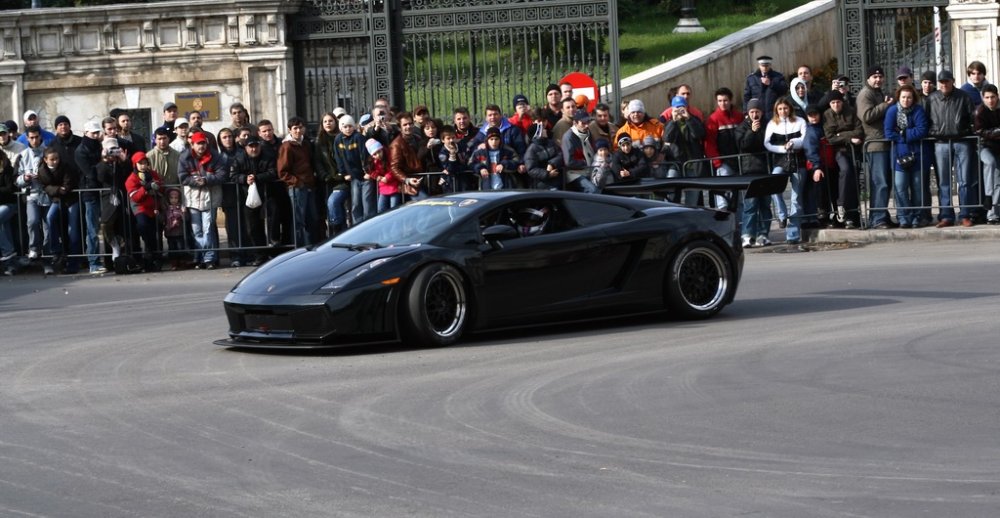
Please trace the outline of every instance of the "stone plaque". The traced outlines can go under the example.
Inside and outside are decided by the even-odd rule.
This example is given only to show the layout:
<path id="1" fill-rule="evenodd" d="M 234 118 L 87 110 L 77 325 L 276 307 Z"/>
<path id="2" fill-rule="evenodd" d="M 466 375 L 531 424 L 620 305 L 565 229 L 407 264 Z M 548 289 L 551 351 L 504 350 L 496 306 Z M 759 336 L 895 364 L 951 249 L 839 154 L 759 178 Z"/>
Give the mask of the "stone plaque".
<path id="1" fill-rule="evenodd" d="M 221 120 L 220 100 L 218 92 L 190 92 L 175 94 L 175 102 L 178 107 L 178 113 L 182 116 L 190 112 L 195 111 L 200 112 L 204 121 L 217 121 Z"/>

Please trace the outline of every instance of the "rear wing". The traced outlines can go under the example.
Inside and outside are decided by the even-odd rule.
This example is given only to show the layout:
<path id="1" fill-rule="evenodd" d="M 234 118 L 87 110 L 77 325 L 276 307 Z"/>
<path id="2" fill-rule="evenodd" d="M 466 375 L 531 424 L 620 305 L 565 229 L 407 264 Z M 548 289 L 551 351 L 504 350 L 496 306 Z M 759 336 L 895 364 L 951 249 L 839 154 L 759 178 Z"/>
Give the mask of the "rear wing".
<path id="1" fill-rule="evenodd" d="M 604 186 L 603 193 L 630 196 L 653 195 L 665 198 L 674 194 L 679 200 L 680 193 L 690 189 L 699 190 L 716 191 L 721 193 L 728 192 L 734 195 L 740 191 L 745 191 L 744 196 L 748 198 L 753 198 L 783 193 L 787 186 L 790 174 L 727 176 L 657 179 L 642 178 L 637 182 Z M 728 205 L 735 210 L 735 204 Z"/>

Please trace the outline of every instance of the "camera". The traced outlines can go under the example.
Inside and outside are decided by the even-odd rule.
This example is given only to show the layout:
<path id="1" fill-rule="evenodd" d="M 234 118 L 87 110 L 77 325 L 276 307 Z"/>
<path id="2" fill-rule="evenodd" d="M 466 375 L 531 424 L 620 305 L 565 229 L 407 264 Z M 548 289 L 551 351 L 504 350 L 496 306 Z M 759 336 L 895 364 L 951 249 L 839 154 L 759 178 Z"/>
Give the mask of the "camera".
<path id="1" fill-rule="evenodd" d="M 839 80 L 834 80 L 832 83 L 832 88 L 837 89 L 842 88 L 846 86 L 846 82 Z"/>

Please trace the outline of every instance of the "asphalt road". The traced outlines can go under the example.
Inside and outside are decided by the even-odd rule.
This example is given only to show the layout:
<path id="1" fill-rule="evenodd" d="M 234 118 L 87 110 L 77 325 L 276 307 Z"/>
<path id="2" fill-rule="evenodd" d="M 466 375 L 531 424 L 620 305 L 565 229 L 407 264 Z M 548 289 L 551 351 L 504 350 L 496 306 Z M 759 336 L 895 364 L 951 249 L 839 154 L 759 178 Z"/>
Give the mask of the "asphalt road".
<path id="1" fill-rule="evenodd" d="M 226 331 L 220 300 L 242 272 L 231 270 L 77 279 L 24 276 L 0 282 L 0 516 L 153 517 L 336 516 L 720 517 L 725 516 L 811 517 L 982 517 L 1000 514 L 1000 360 L 997 280 L 1000 241 L 901 243 L 807 253 L 750 253 L 738 300 L 712 321 L 690 323 L 645 317 L 623 322 L 490 335 L 439 351 L 390 347 L 319 354 L 242 353 L 210 345 Z"/>

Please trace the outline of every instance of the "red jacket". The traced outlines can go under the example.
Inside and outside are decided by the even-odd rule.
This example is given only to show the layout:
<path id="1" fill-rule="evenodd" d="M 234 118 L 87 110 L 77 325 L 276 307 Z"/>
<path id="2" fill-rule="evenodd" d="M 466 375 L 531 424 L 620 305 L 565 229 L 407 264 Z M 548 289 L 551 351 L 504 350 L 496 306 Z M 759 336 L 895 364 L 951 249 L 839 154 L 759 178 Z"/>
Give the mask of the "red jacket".
<path id="1" fill-rule="evenodd" d="M 145 173 L 141 173 L 134 171 L 128 176 L 125 182 L 126 191 L 129 197 L 132 209 L 135 214 L 142 214 L 155 219 L 159 209 L 159 194 L 163 188 L 163 182 L 159 175 L 154 171 L 151 170 Z M 146 189 L 146 185 L 156 183 L 160 188 L 154 191 Z"/>
<path id="2" fill-rule="evenodd" d="M 744 118 L 743 113 L 733 106 L 728 112 L 718 109 L 710 115 L 706 123 L 706 136 L 704 146 L 707 157 L 712 158 L 740 153 L 735 130 L 742 124 Z M 722 164 L 722 160 L 712 160 L 713 168 L 719 168 Z"/>

